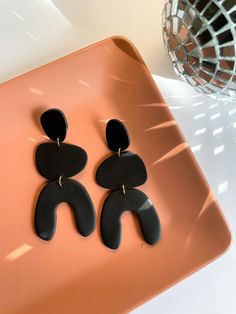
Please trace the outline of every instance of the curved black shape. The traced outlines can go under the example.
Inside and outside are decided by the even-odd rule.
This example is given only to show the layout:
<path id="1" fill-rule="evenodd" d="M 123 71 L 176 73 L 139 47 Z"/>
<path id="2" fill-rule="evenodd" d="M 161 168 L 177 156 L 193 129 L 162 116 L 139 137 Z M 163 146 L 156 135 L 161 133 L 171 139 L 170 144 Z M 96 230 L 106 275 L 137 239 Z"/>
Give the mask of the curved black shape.
<path id="1" fill-rule="evenodd" d="M 68 126 L 66 118 L 63 112 L 59 109 L 53 108 L 55 109 L 50 109 L 46 111 L 42 114 L 40 118 L 41 124 L 45 132 L 50 139 L 56 142 L 58 138 L 61 143 L 64 139 L 65 139 L 67 131 Z"/>
<path id="2" fill-rule="evenodd" d="M 113 189 L 117 189 L 121 188 L 122 184 L 127 188 L 139 186 L 145 183 L 147 179 L 147 175 L 146 168 L 142 159 L 137 155 L 128 151 L 124 151 L 126 152 L 121 152 L 120 157 L 116 154 L 109 157 L 102 162 L 99 166 L 96 172 L 96 180 L 99 185 L 103 187 Z"/>
<path id="3" fill-rule="evenodd" d="M 61 143 L 59 148 L 57 143 L 49 142 L 51 143 L 43 143 L 38 146 L 36 152 L 36 165 L 39 172 L 42 176 L 52 181 L 56 180 L 61 176 L 65 178 L 68 178 L 73 176 L 80 172 L 86 165 L 87 161 L 87 154 L 85 150 L 80 147 L 71 144 Z"/>
<path id="4" fill-rule="evenodd" d="M 73 209 L 78 230 L 83 236 L 87 236 L 92 233 L 95 228 L 95 213 L 93 204 L 88 193 L 81 183 L 71 179 L 62 179 L 62 187 L 56 182 L 50 182 L 44 187 L 40 193 L 36 206 L 35 213 L 35 226 L 37 235 L 44 240 L 51 240 L 55 232 L 56 226 L 56 209 L 59 204 L 63 202 L 67 202 L 71 207 Z"/>
<path id="5" fill-rule="evenodd" d="M 152 245 L 156 243 L 160 238 L 161 229 L 160 225 L 160 221 L 155 209 L 150 199 L 140 190 L 131 188 L 126 190 L 125 196 L 121 190 L 112 192 L 107 198 L 103 206 L 100 223 L 102 237 L 104 244 L 108 247 L 112 249 L 116 249 L 119 247 L 121 238 L 121 216 L 126 210 L 130 210 L 137 214 L 140 224 L 144 239 L 147 243 Z"/>
<path id="6" fill-rule="evenodd" d="M 112 119 L 108 121 L 106 128 L 106 137 L 107 143 L 110 149 L 115 152 L 118 152 L 119 149 L 124 150 L 129 147 L 130 141 L 128 133 L 128 132 L 124 124 L 119 120 L 115 119 Z"/>

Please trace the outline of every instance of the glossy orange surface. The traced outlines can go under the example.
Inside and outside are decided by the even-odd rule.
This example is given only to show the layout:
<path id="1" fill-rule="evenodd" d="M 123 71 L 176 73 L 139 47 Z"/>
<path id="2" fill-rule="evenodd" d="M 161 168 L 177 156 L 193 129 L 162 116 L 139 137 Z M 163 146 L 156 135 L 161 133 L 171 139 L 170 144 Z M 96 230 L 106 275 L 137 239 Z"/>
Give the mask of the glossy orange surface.
<path id="1" fill-rule="evenodd" d="M 1 169 L 0 252 L 1 259 L 0 276 L 0 314 L 83 313 L 125 313 L 168 288 L 216 258 L 228 248 L 231 238 L 229 230 L 218 205 L 189 147 L 136 49 L 126 39 L 114 37 L 65 57 L 1 85 L 0 90 L 1 113 L 0 117 L 1 133 L 1 148 L 0 165 Z M 69 126 L 66 142 L 83 147 L 88 153 L 88 165 L 82 172 L 74 177 L 86 187 L 94 203 L 97 214 L 97 228 L 90 237 L 84 238 L 76 231 L 72 212 L 67 204 L 61 204 L 57 211 L 57 228 L 53 241 L 45 242 L 36 236 L 33 223 L 34 209 L 39 192 L 45 183 L 45 179 L 39 175 L 35 167 L 34 155 L 37 145 L 47 140 L 38 122 L 42 111 L 56 106 L 65 112 Z M 105 123 L 112 118 L 120 119 L 125 122 L 131 137 L 130 150 L 140 155 L 146 164 L 149 177 L 147 182 L 139 188 L 149 196 L 158 211 L 162 226 L 162 237 L 160 242 L 152 248 L 143 241 L 136 218 L 130 212 L 122 216 L 122 240 L 120 248 L 115 251 L 109 249 L 102 244 L 99 229 L 99 220 L 102 204 L 108 192 L 96 184 L 95 179 L 96 168 L 104 158 L 110 154 L 105 142 Z"/>

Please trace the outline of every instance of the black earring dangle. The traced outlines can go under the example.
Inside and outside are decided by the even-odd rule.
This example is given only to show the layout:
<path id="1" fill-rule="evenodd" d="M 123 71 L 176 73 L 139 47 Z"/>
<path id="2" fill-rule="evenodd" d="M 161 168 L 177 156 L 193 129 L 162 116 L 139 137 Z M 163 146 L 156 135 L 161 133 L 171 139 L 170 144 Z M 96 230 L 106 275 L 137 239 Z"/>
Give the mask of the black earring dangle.
<path id="1" fill-rule="evenodd" d="M 160 237 L 160 221 L 155 209 L 151 201 L 146 194 L 139 190 L 134 188 L 145 183 L 147 179 L 147 174 L 145 165 L 141 158 L 137 155 L 129 151 L 123 151 L 129 147 L 130 142 L 127 130 L 123 123 L 117 119 L 113 119 L 108 122 L 106 129 L 106 136 L 108 147 L 116 154 L 109 157 L 102 162 L 98 168 L 96 174 L 96 180 L 99 185 L 105 188 L 113 190 L 106 199 L 103 206 L 101 216 L 101 233 L 104 244 L 111 249 L 116 249 L 120 246 L 121 232 L 121 216 L 126 210 L 130 210 L 135 213 L 138 217 L 143 235 L 146 242 L 152 245 L 156 243 Z"/>
<path id="2" fill-rule="evenodd" d="M 95 213 L 93 204 L 88 193 L 82 184 L 70 178 L 80 172 L 85 166 L 87 162 L 87 155 L 84 149 L 74 145 L 63 143 L 67 132 L 67 122 L 63 112 L 58 109 L 50 109 L 42 114 L 40 119 L 42 127 L 49 138 L 55 142 L 49 143 L 43 143 L 38 146 L 36 152 L 36 165 L 39 172 L 42 176 L 49 180 L 40 193 L 35 210 L 35 226 L 37 235 L 44 240 L 51 240 L 54 234 L 56 227 L 56 208 L 60 203 L 65 202 L 69 204 L 73 210 L 75 217 L 77 228 L 81 235 L 86 236 L 92 233 L 95 227 Z"/>

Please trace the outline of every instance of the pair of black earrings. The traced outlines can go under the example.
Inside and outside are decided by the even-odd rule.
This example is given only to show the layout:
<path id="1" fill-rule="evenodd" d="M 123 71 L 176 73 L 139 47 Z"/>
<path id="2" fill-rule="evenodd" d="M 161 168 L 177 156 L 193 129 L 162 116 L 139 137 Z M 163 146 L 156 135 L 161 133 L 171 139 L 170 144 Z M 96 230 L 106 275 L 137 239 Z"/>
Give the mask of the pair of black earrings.
<path id="1" fill-rule="evenodd" d="M 36 165 L 39 172 L 42 176 L 49 180 L 40 193 L 36 206 L 35 213 L 35 226 L 37 235 L 44 240 L 50 240 L 54 236 L 56 225 L 56 208 L 61 202 L 66 202 L 72 207 L 75 217 L 77 228 L 81 235 L 86 236 L 90 235 L 95 228 L 95 223 L 96 219 L 94 207 L 90 197 L 88 193 L 82 184 L 70 178 L 80 172 L 85 166 L 87 162 L 87 155 L 84 149 L 74 145 L 63 143 L 66 135 L 68 125 L 63 112 L 58 109 L 50 109 L 42 114 L 41 119 L 41 124 L 46 134 L 55 143 L 43 143 L 39 145 L 36 151 Z M 96 180 L 99 185 L 105 188 L 112 190 L 106 199 L 102 208 L 101 221 L 101 233 L 104 244 L 110 248 L 115 249 L 119 247 L 121 236 L 121 214 L 127 210 L 130 210 L 137 214 L 145 241 L 150 244 L 154 244 L 160 239 L 160 221 L 155 209 L 150 199 L 141 191 L 134 188 L 145 183 L 147 179 L 147 174 L 145 166 L 141 158 L 137 155 L 126 150 L 130 143 L 128 133 L 123 123 L 118 120 L 113 119 L 108 122 L 106 129 L 106 137 L 108 146 L 114 154 L 106 159 L 102 163 L 98 168 L 96 174 Z"/>

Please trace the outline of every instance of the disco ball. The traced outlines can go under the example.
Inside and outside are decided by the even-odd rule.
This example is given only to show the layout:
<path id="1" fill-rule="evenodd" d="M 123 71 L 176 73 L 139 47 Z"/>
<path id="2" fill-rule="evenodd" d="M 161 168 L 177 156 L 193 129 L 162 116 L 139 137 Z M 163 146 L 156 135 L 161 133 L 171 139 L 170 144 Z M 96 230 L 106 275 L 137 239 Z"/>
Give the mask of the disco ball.
<path id="1" fill-rule="evenodd" d="M 163 13 L 163 37 L 165 46 L 174 68 L 178 75 L 192 86 L 198 91 L 207 95 L 220 99 L 236 101 L 236 0 L 168 0 L 165 5 Z"/>

